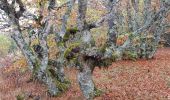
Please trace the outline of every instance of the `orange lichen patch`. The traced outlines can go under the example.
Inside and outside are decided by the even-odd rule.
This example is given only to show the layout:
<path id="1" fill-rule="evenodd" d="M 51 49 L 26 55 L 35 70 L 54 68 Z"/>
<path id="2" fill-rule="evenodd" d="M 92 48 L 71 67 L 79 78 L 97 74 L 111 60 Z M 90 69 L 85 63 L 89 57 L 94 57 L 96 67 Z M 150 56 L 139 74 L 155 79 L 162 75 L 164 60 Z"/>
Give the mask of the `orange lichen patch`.
<path id="1" fill-rule="evenodd" d="M 120 46 L 121 45 L 128 39 L 129 34 L 124 34 L 126 35 L 122 35 L 118 36 L 116 43 L 116 44 Z"/>

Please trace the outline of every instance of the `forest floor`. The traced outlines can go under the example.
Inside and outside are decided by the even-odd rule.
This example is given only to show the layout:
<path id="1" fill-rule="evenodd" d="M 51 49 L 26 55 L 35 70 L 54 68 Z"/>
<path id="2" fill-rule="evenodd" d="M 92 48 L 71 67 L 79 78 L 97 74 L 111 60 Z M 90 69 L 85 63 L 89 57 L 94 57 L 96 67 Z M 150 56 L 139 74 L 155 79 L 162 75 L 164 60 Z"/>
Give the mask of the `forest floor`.
<path id="1" fill-rule="evenodd" d="M 161 48 L 163 49 L 159 49 L 155 56 L 155 58 L 151 60 L 146 60 L 128 61 L 130 60 L 122 61 L 118 61 L 112 64 L 113 65 L 106 69 L 100 69 L 96 67 L 95 72 L 94 70 L 93 78 L 97 87 L 103 91 L 103 93 L 100 97 L 96 97 L 95 100 L 170 100 L 170 48 Z M 23 68 L 19 68 L 14 70 L 7 71 L 9 67 L 4 67 L 0 69 L 0 100 L 16 100 L 16 95 L 25 96 L 26 100 L 83 100 L 83 97 L 76 80 L 76 75 L 77 71 L 76 70 L 72 68 L 72 69 L 67 68 L 66 67 L 65 72 L 67 76 L 71 81 L 71 85 L 70 89 L 58 97 L 49 97 L 47 92 L 47 88 L 42 84 L 38 82 L 28 82 L 31 76 L 28 71 Z"/>

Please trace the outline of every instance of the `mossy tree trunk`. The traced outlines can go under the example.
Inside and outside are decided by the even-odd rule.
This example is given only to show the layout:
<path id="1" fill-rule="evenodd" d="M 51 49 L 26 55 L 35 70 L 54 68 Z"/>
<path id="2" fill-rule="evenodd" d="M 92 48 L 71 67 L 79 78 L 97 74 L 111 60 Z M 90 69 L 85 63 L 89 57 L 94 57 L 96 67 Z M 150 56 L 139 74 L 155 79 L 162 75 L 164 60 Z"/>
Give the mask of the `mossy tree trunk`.
<path id="1" fill-rule="evenodd" d="M 93 99 L 94 95 L 95 86 L 93 81 L 92 78 L 92 69 L 94 66 L 93 61 L 89 59 L 87 60 L 86 60 L 82 57 L 80 58 L 79 58 L 81 62 L 79 63 L 81 63 L 79 73 L 78 71 L 77 79 L 81 90 L 83 94 L 86 98 L 86 99 L 90 100 Z"/>
<path id="2" fill-rule="evenodd" d="M 0 9 L 2 9 L 7 15 L 9 19 L 9 21 L 13 31 L 12 37 L 15 41 L 18 47 L 19 47 L 26 58 L 29 66 L 29 68 L 34 76 L 32 77 L 35 78 L 36 78 L 42 82 L 46 84 L 49 90 L 49 93 L 53 96 L 57 95 L 59 92 L 58 88 L 57 88 L 55 83 L 52 77 L 48 71 L 47 69 L 48 65 L 48 53 L 47 40 L 47 36 L 51 27 L 51 25 L 47 22 L 45 23 L 45 27 L 41 27 L 40 29 L 41 35 L 39 39 L 40 41 L 40 46 L 38 46 L 42 48 L 41 54 L 43 55 L 41 57 L 36 55 L 25 41 L 23 35 L 22 37 L 22 32 L 20 27 L 19 20 L 25 10 L 25 8 L 22 2 L 23 1 L 17 0 L 18 6 L 19 4 L 20 10 L 18 11 L 16 11 L 13 4 L 9 4 L 9 2 L 5 0 L 2 0 L 0 3 Z"/>
<path id="3" fill-rule="evenodd" d="M 116 46 L 117 37 L 116 26 L 117 14 L 116 16 L 117 10 L 117 5 L 116 7 L 117 3 L 116 5 L 117 1 L 117 0 L 108 0 L 106 8 L 107 8 L 107 12 L 109 13 L 107 21 L 108 23 L 108 37 L 107 35 L 108 39 L 108 44 L 111 45 L 115 45 Z"/>
<path id="4" fill-rule="evenodd" d="M 80 51 L 80 55 L 78 57 L 79 66 L 78 64 L 79 68 L 80 66 L 79 72 L 77 76 L 77 77 L 81 91 L 82 91 L 84 96 L 85 96 L 85 98 L 89 100 L 89 99 L 93 99 L 94 95 L 93 93 L 94 93 L 95 86 L 92 79 L 92 67 L 94 67 L 93 60 L 86 58 L 86 55 L 82 54 L 87 51 L 86 50 L 86 49 L 91 48 L 93 46 L 92 41 L 92 37 L 89 29 L 88 28 L 87 23 L 86 25 L 86 21 L 85 17 L 86 19 L 87 4 L 87 0 L 78 0 L 78 17 L 77 21 L 78 29 L 80 32 L 79 34 L 81 34 L 80 41 L 81 39 L 80 49 L 81 47 Z"/>
<path id="5" fill-rule="evenodd" d="M 71 14 L 71 12 L 74 6 L 75 0 L 69 0 L 69 2 L 67 6 L 67 9 L 65 13 L 62 18 L 62 22 L 61 29 L 60 31 L 55 33 L 56 37 L 56 41 L 57 47 L 59 50 L 58 58 L 56 60 L 57 64 L 55 66 L 55 70 L 57 75 L 56 77 L 62 82 L 64 82 L 65 79 L 64 70 L 65 63 L 64 52 L 66 50 L 65 43 L 65 37 L 64 37 L 67 31 L 67 23 L 69 18 Z"/>
<path id="6" fill-rule="evenodd" d="M 59 52 L 60 50 L 60 53 L 57 59 L 57 64 L 55 66 L 56 76 L 57 74 L 56 78 L 61 82 L 64 82 L 65 78 L 64 69 L 65 64 L 64 51 L 62 50 L 65 50 L 65 47 L 60 48 L 62 47 L 60 47 Z"/>

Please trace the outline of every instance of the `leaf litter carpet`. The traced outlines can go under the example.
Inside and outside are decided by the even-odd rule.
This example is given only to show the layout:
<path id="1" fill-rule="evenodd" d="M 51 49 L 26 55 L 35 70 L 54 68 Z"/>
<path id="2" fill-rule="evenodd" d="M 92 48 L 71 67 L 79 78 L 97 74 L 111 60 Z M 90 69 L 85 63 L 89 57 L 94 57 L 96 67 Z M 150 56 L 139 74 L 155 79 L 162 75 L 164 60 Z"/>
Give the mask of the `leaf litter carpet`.
<path id="1" fill-rule="evenodd" d="M 161 48 L 163 49 L 159 49 L 154 58 L 155 59 L 149 60 L 143 60 L 145 59 L 135 61 L 131 61 L 127 60 L 114 62 L 113 64 L 106 69 L 100 69 L 96 67 L 94 71 L 93 78 L 95 83 L 97 87 L 98 88 L 104 92 L 100 96 L 95 98 L 95 100 L 170 100 L 170 48 Z M 50 97 L 47 92 L 47 88 L 42 84 L 38 82 L 29 82 L 29 80 L 31 76 L 29 71 L 25 68 L 14 68 L 13 70 L 8 66 L 7 66 L 0 69 L 0 100 L 16 100 L 16 96 L 20 96 L 26 98 L 23 100 L 84 100 L 84 99 L 78 85 L 76 78 L 77 71 L 73 68 L 65 68 L 66 77 L 70 78 L 71 84 L 70 88 L 65 92 L 57 97 Z M 10 71 L 7 70 L 10 68 Z"/>

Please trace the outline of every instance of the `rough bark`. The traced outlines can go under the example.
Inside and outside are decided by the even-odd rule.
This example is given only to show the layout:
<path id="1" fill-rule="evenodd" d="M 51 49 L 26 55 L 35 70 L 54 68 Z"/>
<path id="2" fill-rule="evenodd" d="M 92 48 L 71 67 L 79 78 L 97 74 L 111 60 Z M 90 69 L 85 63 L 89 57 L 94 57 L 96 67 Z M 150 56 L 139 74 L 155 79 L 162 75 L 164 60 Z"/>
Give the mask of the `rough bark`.
<path id="1" fill-rule="evenodd" d="M 138 29 L 140 24 L 139 21 L 140 18 L 139 13 L 139 0 L 131 0 L 134 11 L 133 9 L 134 12 L 133 13 L 132 19 L 133 27 L 133 31 L 137 30 Z"/>
<path id="2" fill-rule="evenodd" d="M 128 0 L 127 3 L 127 10 L 126 8 L 127 13 L 127 17 L 128 29 L 129 32 L 132 32 L 133 30 L 132 17 L 132 13 L 131 15 L 132 9 L 131 8 L 130 1 Z"/>
<path id="3" fill-rule="evenodd" d="M 33 76 L 33 78 L 35 77 L 39 79 L 39 80 L 43 82 L 48 86 L 50 94 L 54 96 L 59 92 L 57 87 L 52 78 L 47 72 L 48 60 L 48 55 L 47 40 L 47 36 L 49 32 L 50 27 L 51 27 L 49 23 L 45 23 L 46 25 L 43 29 L 43 27 L 40 28 L 44 30 L 42 31 L 38 31 L 41 32 L 40 41 L 40 45 L 42 48 L 42 53 L 41 51 L 42 56 L 40 59 L 38 56 L 36 57 L 33 52 L 29 46 L 25 41 L 22 35 L 22 32 L 19 23 L 19 19 L 22 15 L 24 11 L 23 9 L 24 9 L 22 2 L 19 0 L 17 0 L 17 2 L 19 5 L 20 9 L 19 11 L 15 11 L 14 5 L 9 4 L 6 0 L 3 0 L 0 5 L 1 9 L 5 11 L 9 19 L 10 24 L 13 29 L 14 33 L 12 36 L 12 37 L 15 41 L 18 46 L 19 47 L 26 58 L 28 62 L 29 66 L 29 67 L 35 76 Z M 5 9 L 2 7 L 5 6 Z"/>
<path id="4" fill-rule="evenodd" d="M 163 26 L 164 20 L 166 17 L 167 16 L 166 12 L 167 14 L 166 10 L 170 9 L 170 8 L 166 8 L 167 5 L 169 5 L 170 7 L 169 3 L 170 5 L 170 2 L 160 0 L 160 8 L 164 9 L 166 11 L 164 12 L 163 12 L 159 15 L 161 16 L 157 22 L 155 23 L 153 27 L 154 27 L 154 32 L 153 30 L 154 35 L 153 42 L 152 46 L 151 46 L 149 51 L 147 53 L 147 58 L 152 58 L 156 52 L 159 44 L 160 38 L 161 40 L 161 35 L 165 29 L 164 28 L 166 27 Z"/>
<path id="5" fill-rule="evenodd" d="M 162 16 L 163 13 L 167 13 L 170 9 L 169 5 L 168 7 L 169 4 L 168 4 L 162 8 L 158 11 L 156 12 L 157 13 L 152 16 L 154 17 L 150 17 L 152 18 L 148 21 L 141 27 L 137 30 L 136 30 L 131 34 L 135 36 L 136 36 L 136 35 L 145 31 L 150 28 L 153 24 L 154 23 L 158 21 L 163 17 L 165 16 Z M 120 47 L 123 48 L 128 47 L 128 46 L 130 43 L 130 39 L 125 40 L 127 41 Z"/>
<path id="6" fill-rule="evenodd" d="M 85 29 L 86 19 L 85 20 L 87 8 L 87 0 L 78 0 L 78 12 L 77 25 L 79 30 L 82 31 Z"/>
<path id="7" fill-rule="evenodd" d="M 90 61 L 92 60 L 87 59 L 86 60 L 84 56 L 83 56 L 85 51 L 86 51 L 87 48 L 91 48 L 92 46 L 91 41 L 92 43 L 92 37 L 90 31 L 86 26 L 87 26 L 85 16 L 86 18 L 87 4 L 87 0 L 78 0 L 78 17 L 77 21 L 78 29 L 79 30 L 81 35 L 80 39 L 81 41 L 81 46 L 80 44 L 81 49 L 80 49 L 83 54 L 80 54 L 79 59 L 80 65 L 79 63 L 80 69 L 80 70 L 77 77 L 78 77 L 78 81 L 80 86 L 80 88 L 84 95 L 86 99 L 92 99 L 94 96 L 94 84 L 92 78 L 92 66 L 94 66 L 92 62 Z"/>
<path id="8" fill-rule="evenodd" d="M 117 0 L 108 0 L 107 9 L 108 12 L 111 12 L 108 17 L 108 24 L 109 28 L 108 31 L 109 29 L 108 34 L 108 44 L 111 45 L 116 45 L 117 35 L 117 33 L 115 28 L 116 22 L 115 24 L 116 20 L 116 14 L 117 10 L 116 6 Z"/>
<path id="9" fill-rule="evenodd" d="M 59 36 L 61 36 L 63 38 L 66 32 L 67 26 L 67 21 L 70 16 L 72 10 L 74 6 L 75 0 L 69 0 L 68 6 L 66 12 L 63 17 L 62 20 L 62 25 L 60 33 L 59 31 Z"/>
<path id="10" fill-rule="evenodd" d="M 64 53 L 65 47 L 61 47 L 60 45 L 59 50 L 59 54 L 57 59 L 57 63 L 55 67 L 56 71 L 55 69 L 57 76 L 56 77 L 60 82 L 64 82 L 65 78 L 64 70 L 65 62 Z"/>
<path id="11" fill-rule="evenodd" d="M 56 61 L 57 61 L 57 63 L 55 67 L 55 72 L 56 70 L 57 75 L 56 77 L 62 82 L 64 82 L 65 79 L 64 70 L 65 63 L 64 52 L 66 50 L 65 43 L 66 41 L 64 39 L 65 37 L 64 36 L 68 34 L 66 34 L 67 28 L 67 23 L 68 19 L 70 16 L 72 10 L 74 6 L 75 0 L 70 0 L 67 2 L 67 6 L 68 6 L 66 11 L 62 18 L 63 18 L 62 21 L 61 29 L 59 33 L 58 32 L 54 33 L 56 34 L 56 43 L 59 50 L 58 57 Z"/>
<path id="12" fill-rule="evenodd" d="M 143 20 L 144 20 L 143 23 L 144 24 L 151 19 L 151 0 L 144 0 L 144 6 L 143 17 L 144 15 Z M 146 38 L 149 32 L 150 31 L 145 31 L 143 35 L 144 38 L 141 38 L 141 42 L 140 46 L 141 50 L 141 55 L 139 55 L 143 58 L 146 58 L 146 48 L 148 48 L 147 38 L 146 40 Z M 141 34 L 140 36 L 142 36 Z"/>
<path id="13" fill-rule="evenodd" d="M 84 97 L 85 95 L 85 98 L 89 100 L 93 99 L 94 95 L 94 91 L 95 87 L 92 79 L 92 72 L 91 68 L 94 67 L 93 61 L 88 59 L 89 60 L 86 60 L 82 57 L 80 61 L 81 65 L 80 66 L 82 67 L 78 74 L 77 78 L 78 80 L 78 82 L 80 86 L 81 92 L 82 90 Z"/>
<path id="14" fill-rule="evenodd" d="M 0 9 L 1 9 L 5 12 L 9 19 L 9 24 L 11 25 L 13 32 L 12 36 L 11 36 L 15 41 L 18 46 L 22 51 L 22 52 L 25 56 L 29 65 L 29 68 L 32 72 L 34 67 L 34 66 L 36 63 L 36 59 L 33 53 L 30 48 L 29 48 L 27 43 L 25 41 L 22 35 L 21 29 L 20 28 L 19 21 L 18 21 L 20 17 L 23 13 L 24 9 L 25 10 L 21 1 L 19 0 L 17 1 L 20 7 L 20 10 L 16 12 L 12 4 L 11 6 L 7 1 L 8 0 L 2 0 L 0 3 Z"/>

